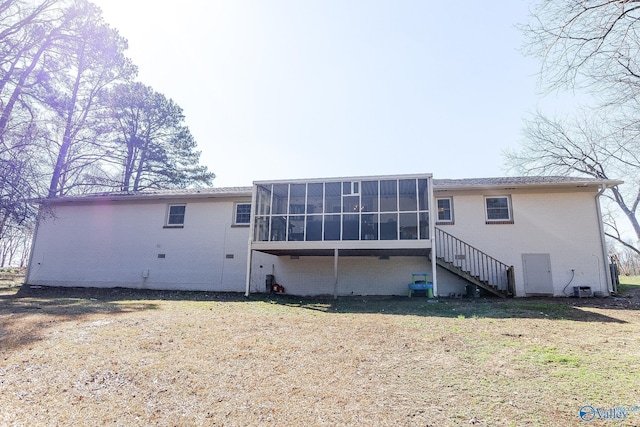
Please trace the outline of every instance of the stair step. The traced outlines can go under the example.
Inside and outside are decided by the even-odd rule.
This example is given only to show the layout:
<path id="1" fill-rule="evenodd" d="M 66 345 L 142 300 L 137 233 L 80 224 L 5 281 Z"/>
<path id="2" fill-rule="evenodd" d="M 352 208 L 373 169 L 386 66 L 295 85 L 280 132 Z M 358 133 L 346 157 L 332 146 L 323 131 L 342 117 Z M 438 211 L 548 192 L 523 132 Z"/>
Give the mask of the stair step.
<path id="1" fill-rule="evenodd" d="M 471 274 L 469 270 L 465 270 L 451 262 L 447 261 L 441 257 L 436 257 L 437 264 L 443 267 L 466 280 L 470 283 L 475 285 L 495 295 L 505 298 L 509 295 L 509 293 L 500 289 L 495 285 L 491 284 L 488 280 L 481 280 L 479 276 Z"/>

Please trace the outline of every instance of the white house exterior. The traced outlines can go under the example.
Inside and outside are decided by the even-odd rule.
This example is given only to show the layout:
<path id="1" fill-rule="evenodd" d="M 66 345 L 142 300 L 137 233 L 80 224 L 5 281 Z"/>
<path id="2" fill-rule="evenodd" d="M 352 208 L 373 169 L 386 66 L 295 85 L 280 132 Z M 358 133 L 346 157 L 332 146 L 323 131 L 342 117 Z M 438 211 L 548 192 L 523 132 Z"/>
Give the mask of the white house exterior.
<path id="1" fill-rule="evenodd" d="M 31 258 L 26 279 L 28 284 L 54 286 L 125 287 L 137 288 L 190 290 L 242 291 L 245 286 L 248 223 L 235 225 L 234 210 L 238 204 L 251 205 L 251 187 L 165 192 L 123 195 L 103 195 L 52 200 L 50 212 L 45 212 L 39 222 L 34 239 Z M 185 207 L 183 217 L 171 216 L 171 210 L 178 211 Z"/>
<path id="2" fill-rule="evenodd" d="M 244 292 L 266 292 L 266 279 L 272 275 L 289 295 L 405 295 L 413 273 L 430 273 L 435 295 L 444 296 L 465 294 L 471 282 L 500 295 L 572 295 L 574 286 L 588 287 L 595 292 L 609 294 L 610 280 L 599 206 L 599 192 L 621 181 L 558 177 L 433 180 L 431 174 L 259 182 L 250 187 L 145 192 L 136 194 L 108 194 L 50 200 L 38 223 L 25 283 L 46 286 L 74 286 Z"/>
<path id="3" fill-rule="evenodd" d="M 449 217 L 437 219 L 436 227 L 459 238 L 515 268 L 515 296 L 548 295 L 560 296 L 573 294 L 573 286 L 589 286 L 592 291 L 608 295 L 610 291 L 609 261 L 605 243 L 599 204 L 600 193 L 608 186 L 618 185 L 621 181 L 604 181 L 588 179 L 560 177 L 524 177 L 454 180 L 440 180 L 436 182 L 434 193 L 435 203 L 452 208 Z M 491 219 L 487 217 L 487 203 L 504 201 L 506 218 Z"/>
<path id="4" fill-rule="evenodd" d="M 433 191 L 433 180 L 430 174 L 263 182 L 254 182 L 252 228 L 250 254 L 270 254 L 275 256 L 275 279 L 293 294 L 368 295 L 406 294 L 412 273 L 427 272 L 432 274 L 435 292 L 437 288 L 434 257 L 430 260 L 426 257 L 432 249 L 434 232 Z M 251 284 L 247 283 L 246 293 L 251 292 Z M 251 278 L 253 269 L 249 269 L 246 277 Z"/>

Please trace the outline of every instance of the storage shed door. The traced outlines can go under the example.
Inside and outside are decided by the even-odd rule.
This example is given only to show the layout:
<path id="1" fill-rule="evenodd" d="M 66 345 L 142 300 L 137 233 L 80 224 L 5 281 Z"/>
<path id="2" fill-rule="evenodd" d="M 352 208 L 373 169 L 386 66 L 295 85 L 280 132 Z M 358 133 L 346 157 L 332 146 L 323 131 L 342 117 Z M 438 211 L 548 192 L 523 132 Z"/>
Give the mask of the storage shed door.
<path id="1" fill-rule="evenodd" d="M 550 254 L 523 254 L 522 257 L 523 261 L 524 281 L 525 290 L 526 294 L 536 294 L 553 295 L 553 287 L 551 275 L 551 271 Z"/>

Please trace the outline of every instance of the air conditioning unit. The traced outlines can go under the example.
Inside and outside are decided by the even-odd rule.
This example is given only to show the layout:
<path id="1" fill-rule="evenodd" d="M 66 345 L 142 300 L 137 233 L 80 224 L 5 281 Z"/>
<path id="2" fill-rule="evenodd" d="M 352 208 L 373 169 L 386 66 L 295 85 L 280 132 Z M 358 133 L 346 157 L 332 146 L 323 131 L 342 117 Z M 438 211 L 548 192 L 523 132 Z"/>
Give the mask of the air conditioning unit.
<path id="1" fill-rule="evenodd" d="M 590 286 L 574 286 L 573 289 L 574 293 L 574 297 L 582 298 L 587 297 L 593 297 L 593 294 Z"/>

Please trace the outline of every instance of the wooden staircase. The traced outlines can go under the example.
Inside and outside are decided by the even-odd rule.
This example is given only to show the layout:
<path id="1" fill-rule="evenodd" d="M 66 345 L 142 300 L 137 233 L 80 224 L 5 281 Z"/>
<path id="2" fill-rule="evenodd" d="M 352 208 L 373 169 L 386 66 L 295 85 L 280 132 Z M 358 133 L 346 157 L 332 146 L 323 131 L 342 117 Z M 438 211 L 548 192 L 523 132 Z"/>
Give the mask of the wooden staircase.
<path id="1" fill-rule="evenodd" d="M 504 298 L 514 295 L 514 268 L 500 261 L 437 227 L 435 227 L 436 264 L 457 275 L 470 283 L 495 295 Z"/>

